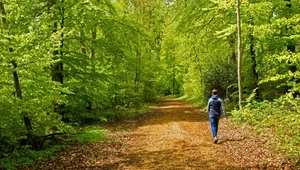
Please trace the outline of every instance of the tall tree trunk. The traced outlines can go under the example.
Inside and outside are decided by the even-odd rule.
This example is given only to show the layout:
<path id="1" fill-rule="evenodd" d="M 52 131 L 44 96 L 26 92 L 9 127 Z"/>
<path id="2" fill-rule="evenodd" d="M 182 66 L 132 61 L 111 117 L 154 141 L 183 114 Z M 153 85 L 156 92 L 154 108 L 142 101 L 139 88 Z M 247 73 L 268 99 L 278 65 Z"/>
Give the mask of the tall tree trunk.
<path id="1" fill-rule="evenodd" d="M 95 49 L 94 45 L 95 47 L 95 43 L 97 36 L 97 27 L 95 26 L 92 30 L 92 45 L 90 54 L 91 66 L 91 70 L 92 74 L 94 74 L 96 70 L 95 65 Z"/>
<path id="2" fill-rule="evenodd" d="M 136 56 L 135 73 L 135 77 L 134 84 L 135 84 L 134 86 L 136 95 L 140 95 L 138 94 L 139 92 L 140 73 L 141 57 L 142 51 L 142 47 L 141 45 L 142 41 L 140 36 L 138 35 L 137 37 L 138 41 L 136 49 Z M 141 16 L 143 12 L 141 3 L 143 2 L 139 2 L 136 4 L 138 15 Z M 142 19 L 139 18 L 141 17 L 137 17 L 136 22 L 138 23 L 142 23 Z"/>
<path id="3" fill-rule="evenodd" d="M 12 59 L 11 64 L 12 64 L 14 68 L 13 75 L 15 88 L 17 97 L 20 99 L 22 99 L 23 98 L 22 93 L 22 91 L 20 83 L 18 74 L 16 70 L 17 68 L 17 63 L 13 60 Z M 28 117 L 26 113 L 22 112 L 22 114 L 23 120 L 27 131 L 27 135 L 28 141 L 30 137 L 31 139 L 32 134 L 32 130 L 31 121 L 29 117 Z M 5 30 L 8 31 L 8 26 L 7 21 L 6 19 L 7 15 L 4 4 L 3 2 L 0 2 L 0 7 L 2 16 L 2 20 L 4 27 Z M 8 49 L 11 54 L 13 52 L 13 48 L 9 47 Z"/>
<path id="4" fill-rule="evenodd" d="M 259 76 L 257 70 L 257 64 L 255 52 L 254 45 L 254 37 L 251 32 L 249 39 L 250 39 L 250 52 L 252 64 L 252 70 L 254 78 L 254 83 L 253 81 L 255 88 L 255 99 L 259 99 L 260 94 L 259 93 L 259 89 L 258 80 Z"/>
<path id="5" fill-rule="evenodd" d="M 290 53 L 295 53 L 295 51 L 296 47 L 294 42 L 295 41 L 291 40 L 288 42 L 287 49 Z M 295 65 L 291 65 L 293 66 L 290 66 L 290 71 L 294 73 L 297 69 Z M 289 8 L 290 8 L 292 7 L 291 0 L 284 0 L 288 3 L 285 5 Z M 288 33 L 289 28 L 285 28 L 288 30 L 286 30 Z M 292 57 L 292 54 L 290 54 L 290 57 Z M 290 13 L 289 11 L 288 13 Z"/>
<path id="6" fill-rule="evenodd" d="M 80 41 L 79 42 L 81 45 L 81 52 L 84 56 L 85 55 L 87 54 L 86 47 L 84 39 L 85 38 L 85 34 L 83 30 L 81 30 L 79 34 L 81 35 L 79 35 L 80 37 Z"/>
<path id="7" fill-rule="evenodd" d="M 140 39 L 136 50 L 136 58 L 135 73 L 135 91 L 137 95 L 139 92 L 139 85 L 140 77 L 141 61 L 141 49 L 142 51 L 141 47 L 142 49 L 141 45 L 141 41 Z"/>
<path id="8" fill-rule="evenodd" d="M 60 43 L 60 47 L 56 47 L 58 48 L 53 52 L 54 58 L 55 59 L 60 61 L 54 65 L 53 64 L 52 71 L 52 81 L 59 82 L 62 84 L 63 84 L 63 73 L 62 75 L 63 67 L 63 62 L 61 61 L 63 58 L 63 52 L 62 50 L 64 46 L 64 42 L 63 37 L 64 39 L 64 35 L 62 32 L 60 36 L 61 38 Z M 60 23 L 61 31 L 64 27 L 64 9 L 65 11 L 64 7 L 61 7 L 60 11 L 61 13 L 61 19 Z M 56 22 L 55 21 L 54 26 L 53 32 L 55 35 L 58 31 L 58 23 Z M 63 4 L 63 1 L 62 2 Z"/>
<path id="9" fill-rule="evenodd" d="M 236 55 L 235 49 L 236 50 L 234 45 L 235 43 L 235 36 L 231 35 L 233 36 L 229 36 L 228 39 L 228 47 L 231 51 L 231 55 L 228 58 L 228 63 L 229 65 L 233 65 L 234 63 L 234 66 L 237 62 Z M 228 101 L 230 97 L 229 96 L 229 85 L 233 82 L 229 82 L 229 79 L 227 79 L 226 86 L 226 88 L 227 86 L 226 91 L 225 97 Z"/>
<path id="10" fill-rule="evenodd" d="M 237 27 L 238 43 L 237 47 L 238 55 L 238 82 L 239 98 L 239 109 L 242 109 L 242 82 L 241 78 L 242 80 L 241 73 L 241 31 L 240 14 L 240 0 L 236 0 L 236 5 L 237 21 Z"/>
<path id="11" fill-rule="evenodd" d="M 18 98 L 21 99 L 23 98 L 22 93 L 21 87 L 20 84 L 19 77 L 16 71 L 17 67 L 17 63 L 14 61 L 11 62 L 14 68 L 13 75 L 14 79 L 14 83 L 16 92 Z M 32 134 L 32 129 L 31 122 L 30 118 L 25 114 L 27 113 L 22 113 L 23 119 L 27 132 L 28 138 L 31 138 Z M 12 52 L 12 49 L 9 50 Z"/>
<path id="12" fill-rule="evenodd" d="M 64 77 L 62 71 L 63 73 L 63 63 L 62 61 L 63 57 L 64 39 L 64 35 L 62 32 L 60 35 L 60 45 L 59 47 L 55 47 L 57 48 L 53 53 L 53 59 L 55 60 L 59 60 L 59 62 L 55 63 L 52 67 L 51 69 L 52 81 L 61 83 L 62 85 L 63 83 Z M 67 122 L 69 122 L 68 118 L 65 115 L 64 109 L 64 105 L 62 104 L 60 104 L 54 103 L 54 111 L 62 116 L 62 121 Z M 64 27 L 64 20 L 65 8 L 62 6 L 60 9 L 61 18 L 60 25 L 60 26 L 61 31 Z M 54 26 L 53 33 L 56 34 L 57 34 L 58 30 L 58 23 L 56 22 L 54 22 Z M 65 3 L 64 2 L 63 0 L 62 1 L 61 3 Z"/>
<path id="13" fill-rule="evenodd" d="M 95 56 L 95 47 L 94 47 L 96 43 L 95 40 L 96 42 L 97 34 L 97 26 L 93 26 L 95 27 L 92 30 L 92 44 L 90 54 L 91 69 L 91 73 L 93 76 L 96 72 L 96 66 L 95 61 L 96 63 Z M 90 111 L 92 110 L 93 104 L 92 106 L 92 101 L 90 100 L 87 101 L 88 105 L 87 110 Z M 96 86 L 95 85 L 93 82 L 93 80 L 91 84 L 92 86 Z"/>
<path id="14" fill-rule="evenodd" d="M 176 77 L 176 70 L 175 65 L 176 67 L 175 59 L 175 55 L 171 55 L 173 56 L 172 59 L 173 59 L 172 64 L 172 97 L 174 97 L 175 87 L 176 79 L 175 75 Z"/>
<path id="15" fill-rule="evenodd" d="M 171 48 L 170 48 L 172 52 L 170 58 L 171 56 L 172 68 L 172 97 L 174 97 L 175 90 L 176 76 L 176 70 L 175 66 L 176 68 L 176 62 L 175 64 L 176 60 L 175 55 L 173 53 L 173 44 L 171 44 Z"/>
<path id="16" fill-rule="evenodd" d="M 291 60 L 288 61 L 289 66 L 289 70 L 293 73 L 294 73 L 298 70 L 297 69 L 296 63 L 292 63 L 291 61 L 293 56 L 293 55 L 296 51 L 296 47 L 295 43 L 296 44 L 294 39 L 290 39 L 292 40 L 288 40 L 287 49 L 288 52 L 290 53 L 289 56 L 291 59 Z M 291 0 L 284 0 L 288 3 L 286 5 L 288 9 L 292 8 Z M 297 83 L 298 85 L 300 82 L 300 80 L 297 78 L 293 77 L 289 80 L 292 81 L 293 81 Z M 293 95 L 293 97 L 295 97 L 299 96 L 300 93 L 299 92 L 295 92 Z M 288 17 L 290 17 L 290 11 L 288 11 Z M 286 28 L 287 33 L 288 32 L 290 28 Z M 292 87 L 288 87 L 289 90 Z"/>
<path id="17" fill-rule="evenodd" d="M 203 75 L 202 71 L 203 73 L 201 62 L 199 56 L 198 51 L 194 43 L 193 47 L 194 53 L 195 51 L 195 56 L 197 64 L 197 67 L 196 67 L 199 72 L 200 78 L 200 84 L 202 87 L 203 83 Z"/>
<path id="18" fill-rule="evenodd" d="M 52 81 L 59 82 L 62 84 L 63 84 L 63 73 L 62 75 L 63 67 L 63 63 L 64 62 L 60 61 L 56 63 L 52 66 Z M 56 60 L 61 60 L 62 58 L 63 52 L 61 50 L 57 49 L 53 52 L 54 58 Z M 57 33 L 58 26 L 56 22 L 54 24 L 54 28 L 53 33 Z M 61 41 L 60 49 L 61 48 L 63 47 L 63 41 Z M 61 36 L 63 36 L 62 34 Z"/>
<path id="19" fill-rule="evenodd" d="M 229 49 L 231 49 L 231 54 L 229 58 L 228 59 L 229 64 L 233 63 L 235 64 L 237 62 L 236 57 L 235 46 L 234 48 L 235 39 L 234 41 L 235 37 L 234 39 L 235 36 L 231 36 L 227 39 L 229 39 L 228 42 Z"/>
<path id="20" fill-rule="evenodd" d="M 294 44 L 293 40 L 291 40 L 288 42 L 287 49 L 290 53 L 294 53 L 296 48 L 295 43 Z M 287 8 L 291 8 L 292 7 L 291 0 L 284 0 L 288 3 L 286 4 Z M 297 69 L 295 65 L 291 65 L 293 66 L 290 66 L 290 71 L 292 71 L 294 73 Z M 289 28 L 285 28 L 288 30 L 286 30 L 288 33 Z M 290 57 L 292 57 L 292 54 L 290 54 Z M 290 13 L 289 11 L 288 13 Z"/>

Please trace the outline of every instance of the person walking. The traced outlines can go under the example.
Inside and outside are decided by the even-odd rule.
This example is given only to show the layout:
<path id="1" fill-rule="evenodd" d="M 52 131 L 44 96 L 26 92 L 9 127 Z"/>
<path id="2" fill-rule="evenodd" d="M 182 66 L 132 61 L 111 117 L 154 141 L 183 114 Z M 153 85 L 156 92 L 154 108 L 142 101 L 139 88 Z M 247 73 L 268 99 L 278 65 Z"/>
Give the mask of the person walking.
<path id="1" fill-rule="evenodd" d="M 221 112 L 226 121 L 227 119 L 226 115 L 225 113 L 222 99 L 218 97 L 218 91 L 215 89 L 212 90 L 212 95 L 208 102 L 208 111 L 211 128 L 213 137 L 213 142 L 216 143 L 218 142 L 218 136 L 217 138 L 218 128 L 219 122 L 221 114 Z"/>

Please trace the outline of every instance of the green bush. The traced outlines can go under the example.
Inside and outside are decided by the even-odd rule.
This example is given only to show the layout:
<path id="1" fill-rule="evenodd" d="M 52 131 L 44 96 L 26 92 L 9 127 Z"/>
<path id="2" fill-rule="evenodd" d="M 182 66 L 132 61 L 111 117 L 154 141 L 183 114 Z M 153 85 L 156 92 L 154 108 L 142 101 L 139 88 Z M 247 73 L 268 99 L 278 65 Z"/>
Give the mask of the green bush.
<path id="1" fill-rule="evenodd" d="M 262 102 L 253 102 L 247 105 L 243 110 L 239 111 L 236 110 L 232 112 L 233 118 L 236 121 L 240 123 L 246 123 L 252 126 L 256 132 L 262 135 L 266 136 L 271 135 L 275 138 L 269 142 L 270 146 L 279 150 L 282 150 L 286 152 L 288 157 L 296 159 L 300 157 L 300 153 L 299 149 L 300 143 L 300 98 L 294 98 L 290 96 L 286 95 L 277 100 L 273 102 L 264 101 Z"/>

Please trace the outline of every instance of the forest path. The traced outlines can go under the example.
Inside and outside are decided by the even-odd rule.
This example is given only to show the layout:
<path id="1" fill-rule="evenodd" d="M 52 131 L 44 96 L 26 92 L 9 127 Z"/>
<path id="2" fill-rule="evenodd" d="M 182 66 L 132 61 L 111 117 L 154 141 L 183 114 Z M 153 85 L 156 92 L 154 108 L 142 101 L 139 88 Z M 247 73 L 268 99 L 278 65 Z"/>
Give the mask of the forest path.
<path id="1" fill-rule="evenodd" d="M 236 161 L 229 155 L 225 153 L 226 146 L 222 144 L 225 141 L 220 134 L 219 144 L 214 144 L 213 141 L 210 129 L 207 112 L 201 111 L 195 107 L 180 101 L 172 99 L 164 99 L 160 105 L 152 107 L 154 113 L 149 117 L 144 119 L 139 122 L 136 129 L 129 133 L 128 143 L 121 158 L 121 162 L 119 165 L 119 169 L 137 170 L 163 170 L 167 169 L 171 170 L 176 169 L 206 169 L 204 170 L 216 169 L 220 170 L 225 169 L 231 170 L 238 169 L 242 169 Z M 226 123 L 221 119 L 221 124 Z M 222 129 L 218 133 L 223 134 Z"/>
<path id="2" fill-rule="evenodd" d="M 269 150 L 265 144 L 268 140 L 257 136 L 247 127 L 237 127 L 230 121 L 220 120 L 219 135 L 219 140 L 217 144 L 213 144 L 212 137 L 207 112 L 200 109 L 187 103 L 173 99 L 165 99 L 156 105 L 151 107 L 152 112 L 136 120 L 115 123 L 105 126 L 107 130 L 107 138 L 101 142 L 95 143 L 87 143 L 83 145 L 76 145 L 68 150 L 60 152 L 55 155 L 55 159 L 51 159 L 31 166 L 27 169 L 87 170 L 227 170 L 236 170 L 243 169 L 247 170 L 274 169 L 294 169 L 289 167 L 289 163 L 282 154 L 276 153 Z"/>

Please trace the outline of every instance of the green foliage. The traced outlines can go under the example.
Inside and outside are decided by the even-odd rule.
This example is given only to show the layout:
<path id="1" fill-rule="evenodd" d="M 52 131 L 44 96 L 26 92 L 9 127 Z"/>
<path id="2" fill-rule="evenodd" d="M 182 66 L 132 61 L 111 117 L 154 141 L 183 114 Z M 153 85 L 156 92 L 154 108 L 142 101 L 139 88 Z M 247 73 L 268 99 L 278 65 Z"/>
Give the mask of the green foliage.
<path id="1" fill-rule="evenodd" d="M 160 24 L 156 24 L 149 32 L 142 24 L 151 22 L 146 20 L 142 21 L 137 17 L 133 17 L 139 10 L 134 8 L 130 14 L 125 12 L 127 8 L 131 8 L 130 4 L 120 6 L 114 1 L 69 1 L 58 0 L 52 2 L 36 0 L 37 1 L 20 0 L 22 1 L 1 1 L 0 44 L 0 59 L 1 63 L 0 84 L 0 112 L 1 148 L 0 146 L 1 155 L 17 148 L 20 140 L 28 140 L 26 136 L 32 135 L 41 137 L 58 132 L 66 132 L 72 128 L 61 121 L 69 121 L 73 124 L 82 124 L 91 121 L 100 121 L 115 120 L 118 116 L 119 108 L 137 108 L 145 102 L 149 102 L 155 100 L 157 93 L 156 84 L 160 81 L 156 77 L 159 67 L 156 47 L 153 42 L 154 38 L 150 36 Z M 60 81 L 54 80 L 57 73 L 61 74 Z M 54 71 L 55 66 L 61 65 L 62 69 Z M 16 81 L 20 86 L 16 86 Z M 16 90 L 21 93 L 16 94 Z M 28 119 L 27 123 L 24 118 Z"/>
<path id="2" fill-rule="evenodd" d="M 240 123 L 246 123 L 254 127 L 255 131 L 261 135 L 270 139 L 268 143 L 272 147 L 277 149 L 281 151 L 284 150 L 290 158 L 299 158 L 300 153 L 298 148 L 300 144 L 300 109 L 299 105 L 300 99 L 291 97 L 290 95 L 286 95 L 277 100 L 273 102 L 264 101 L 262 102 L 254 102 L 248 105 L 247 107 L 240 111 L 233 111 L 232 114 L 234 120 Z"/>
<path id="3" fill-rule="evenodd" d="M 210 97 L 211 93 L 211 90 L 215 88 L 215 89 L 219 89 L 220 93 L 219 96 L 225 98 L 226 96 L 226 90 L 229 89 L 231 84 L 236 81 L 237 73 L 235 68 L 231 65 L 227 65 L 227 67 L 220 67 L 217 65 L 212 65 L 205 73 L 206 77 L 204 81 L 205 89 L 205 95 L 207 98 Z M 235 90 L 234 88 L 231 88 L 231 92 Z M 226 65 L 226 64 L 227 63 L 223 64 Z"/>
<path id="4" fill-rule="evenodd" d="M 65 148 L 65 146 L 61 145 L 55 145 L 48 148 L 46 150 L 38 151 L 33 151 L 28 148 L 24 148 L 24 149 L 19 151 L 15 151 L 8 155 L 7 157 L 3 158 L 0 159 L 0 168 L 8 169 L 12 170 L 17 169 L 21 167 L 25 167 L 44 160 L 52 156 L 54 153 L 59 151 Z"/>
<path id="5" fill-rule="evenodd" d="M 52 1 L 36 0 L 32 1 L 26 0 L 11 1 L 5 0 L 0 2 L 1 7 L 0 24 L 0 146 L 0 157 L 18 148 L 21 140 L 25 140 L 31 135 L 42 137 L 57 132 L 73 132 L 72 127 L 64 122 L 69 122 L 74 125 L 89 123 L 95 121 L 112 121 L 136 117 L 141 114 L 136 111 L 147 102 L 155 101 L 159 95 L 183 96 L 205 106 L 212 89 L 217 87 L 222 98 L 228 99 L 233 103 L 237 101 L 236 50 L 236 24 L 235 1 L 173 1 L 167 2 L 162 0 L 152 1 L 142 0 L 138 1 L 116 0 L 94 1 L 70 1 L 60 0 Z M 298 43 L 300 39 L 298 2 L 292 1 L 290 5 L 285 1 L 244 0 L 241 5 L 243 54 L 242 70 L 244 87 L 242 91 L 250 104 L 242 113 L 241 121 L 247 121 L 256 126 L 267 119 L 275 117 L 274 122 L 282 117 L 284 121 L 292 121 L 288 115 L 298 112 L 295 103 L 288 114 L 276 114 L 290 108 L 284 102 L 292 102 L 291 98 L 285 98 L 286 94 L 296 97 L 300 92 L 299 84 L 300 80 L 299 67 L 300 59 Z M 259 101 L 278 99 L 275 104 L 271 102 L 255 103 L 251 106 L 252 99 Z M 266 115 L 256 114 L 252 117 L 252 109 L 256 113 L 267 111 Z M 90 136 L 97 136 L 100 131 L 91 131 Z M 298 121 L 291 127 L 297 126 Z M 291 140 L 293 146 L 296 141 Z"/>
<path id="6" fill-rule="evenodd" d="M 105 130 L 100 128 L 101 127 L 93 126 L 87 126 L 83 128 L 78 130 L 78 132 L 75 137 L 74 135 L 74 140 L 77 141 L 82 144 L 88 142 L 89 142 L 93 143 L 98 142 L 104 139 L 105 137 Z"/>

